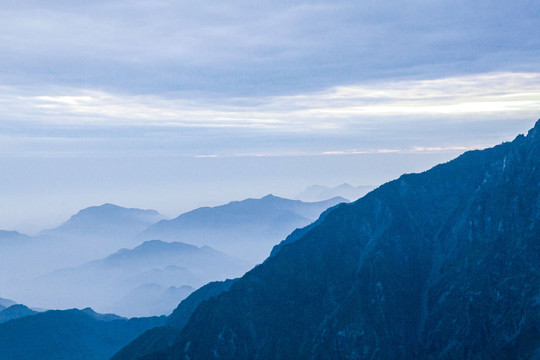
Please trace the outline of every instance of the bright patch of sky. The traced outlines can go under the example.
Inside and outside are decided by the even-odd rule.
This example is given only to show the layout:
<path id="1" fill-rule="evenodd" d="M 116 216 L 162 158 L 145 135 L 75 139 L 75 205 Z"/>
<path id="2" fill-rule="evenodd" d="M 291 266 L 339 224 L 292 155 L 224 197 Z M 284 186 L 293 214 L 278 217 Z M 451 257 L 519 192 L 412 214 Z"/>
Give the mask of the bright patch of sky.
<path id="1" fill-rule="evenodd" d="M 0 163 L 4 171 L 0 183 L 3 206 L 0 228 L 17 228 L 18 223 L 56 223 L 83 207 L 111 201 L 123 206 L 154 207 L 172 216 L 196 206 L 274 193 L 291 196 L 312 184 L 335 185 L 345 182 L 377 185 L 404 172 L 421 171 L 470 149 L 481 148 L 511 139 L 531 127 L 540 114 L 540 27 L 540 5 L 531 1 L 357 1 L 178 1 L 20 1 L 5 1 L 0 8 Z"/>

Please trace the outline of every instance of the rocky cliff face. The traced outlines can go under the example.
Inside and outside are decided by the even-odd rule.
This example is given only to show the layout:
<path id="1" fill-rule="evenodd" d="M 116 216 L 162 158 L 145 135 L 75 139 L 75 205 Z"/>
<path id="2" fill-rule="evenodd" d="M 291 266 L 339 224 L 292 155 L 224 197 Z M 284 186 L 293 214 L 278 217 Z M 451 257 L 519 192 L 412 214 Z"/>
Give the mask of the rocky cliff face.
<path id="1" fill-rule="evenodd" d="M 354 203 L 339 205 L 297 239 L 279 248 L 275 255 L 237 281 L 230 290 L 201 304 L 173 345 L 145 357 L 150 359 L 433 359 L 540 358 L 540 120 L 527 135 L 490 149 L 470 152 L 421 174 L 406 175 L 377 189 Z"/>

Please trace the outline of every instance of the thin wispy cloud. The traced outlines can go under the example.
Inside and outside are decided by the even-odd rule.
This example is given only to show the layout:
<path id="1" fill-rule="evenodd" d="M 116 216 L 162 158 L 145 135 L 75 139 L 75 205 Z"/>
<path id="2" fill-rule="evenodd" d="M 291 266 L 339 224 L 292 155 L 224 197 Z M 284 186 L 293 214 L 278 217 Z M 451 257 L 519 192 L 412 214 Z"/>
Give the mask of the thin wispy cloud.
<path id="1" fill-rule="evenodd" d="M 11 95 L 9 88 L 3 87 L 0 100 L 4 116 L 32 123 L 39 122 L 50 125 L 97 127 L 130 126 L 220 128 L 225 127 L 264 129 L 282 132 L 292 132 L 301 131 L 314 132 L 331 129 L 346 129 L 367 121 L 377 121 L 378 117 L 394 117 L 457 115 L 480 116 L 533 116 L 540 111 L 540 73 L 496 73 L 417 81 L 381 82 L 368 85 L 342 86 L 315 93 L 286 96 L 257 98 L 257 103 L 250 104 L 250 98 L 214 99 L 180 99 L 143 95 L 135 96 L 76 89 L 64 89 L 58 93 L 48 95 L 28 94 L 22 95 L 17 91 L 15 96 Z"/>

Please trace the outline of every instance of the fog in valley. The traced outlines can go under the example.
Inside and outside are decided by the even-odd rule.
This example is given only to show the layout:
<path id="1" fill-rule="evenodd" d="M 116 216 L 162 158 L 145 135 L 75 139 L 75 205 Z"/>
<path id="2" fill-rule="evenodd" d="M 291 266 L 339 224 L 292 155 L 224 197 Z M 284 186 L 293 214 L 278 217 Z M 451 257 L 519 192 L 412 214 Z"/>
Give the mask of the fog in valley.
<path id="1" fill-rule="evenodd" d="M 213 207 L 198 208 L 170 219 L 156 211 L 127 208 L 107 203 L 82 209 L 56 228 L 46 229 L 33 236 L 11 231 L 0 232 L 0 285 L 2 296 L 38 309 L 62 309 L 90 307 L 99 313 L 113 313 L 127 317 L 167 315 L 185 298 L 196 289 L 210 282 L 240 277 L 254 266 L 264 261 L 274 246 L 286 238 L 294 229 L 303 227 L 315 221 L 324 210 L 348 200 L 339 194 L 359 197 L 374 187 L 367 186 L 356 188 L 345 184 L 340 187 L 332 188 L 318 186 L 309 189 L 301 196 L 315 198 L 320 201 L 306 202 L 269 195 L 259 199 L 247 199 Z M 321 200 L 326 195 L 331 198 Z"/>

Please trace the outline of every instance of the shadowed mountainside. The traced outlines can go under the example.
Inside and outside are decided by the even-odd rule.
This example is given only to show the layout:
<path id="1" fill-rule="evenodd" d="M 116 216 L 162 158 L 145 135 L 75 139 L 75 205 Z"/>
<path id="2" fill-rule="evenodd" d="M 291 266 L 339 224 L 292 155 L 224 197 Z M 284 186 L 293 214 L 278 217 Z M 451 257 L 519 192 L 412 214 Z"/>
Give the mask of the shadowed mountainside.
<path id="1" fill-rule="evenodd" d="M 201 303 L 226 291 L 228 291 L 237 279 L 229 280 L 217 282 L 212 282 L 198 289 L 180 303 L 174 311 L 168 318 L 165 326 L 157 327 L 147 331 L 132 342 L 113 357 L 112 360 L 129 359 L 151 354 L 162 349 L 172 345 L 189 319 L 192 314 Z"/>
<path id="2" fill-rule="evenodd" d="M 111 314 L 99 314 L 90 309 L 79 310 L 73 309 L 61 311 L 49 311 L 13 320 L 0 324 L 0 354 L 1 359 L 18 360 L 36 359 L 51 360 L 71 360 L 75 359 L 96 360 L 108 359 L 120 348 L 148 329 L 162 325 L 167 318 L 162 317 L 125 319 Z"/>
<path id="3" fill-rule="evenodd" d="M 513 141 L 486 150 L 468 152 L 454 160 L 423 173 L 405 175 L 380 187 L 354 203 L 340 205 L 329 211 L 322 220 L 279 249 L 275 254 L 234 283 L 230 290 L 202 303 L 170 346 L 163 347 L 142 358 L 147 359 L 362 359 L 379 359 L 534 358 L 540 355 L 540 251 L 540 120 L 526 137 L 520 135 Z"/>

